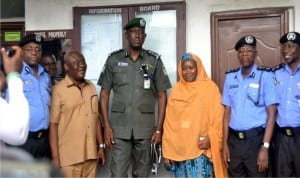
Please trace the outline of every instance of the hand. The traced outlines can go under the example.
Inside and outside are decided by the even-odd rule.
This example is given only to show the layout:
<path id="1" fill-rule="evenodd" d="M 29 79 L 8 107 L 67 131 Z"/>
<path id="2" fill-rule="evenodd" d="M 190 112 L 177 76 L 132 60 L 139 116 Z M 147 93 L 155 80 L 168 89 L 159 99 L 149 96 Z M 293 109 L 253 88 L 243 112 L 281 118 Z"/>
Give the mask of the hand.
<path id="1" fill-rule="evenodd" d="M 21 48 L 17 46 L 13 46 L 11 47 L 14 51 L 15 49 L 15 53 L 12 57 L 8 57 L 4 48 L 1 48 L 1 53 L 3 60 L 3 64 L 5 73 L 8 74 L 12 72 L 20 72 L 21 70 L 22 65 L 21 54 Z"/>
<path id="2" fill-rule="evenodd" d="M 110 150 L 112 150 L 112 144 L 113 144 L 115 143 L 114 138 L 113 131 L 111 127 L 109 126 L 105 126 L 104 129 L 104 139 L 106 147 Z"/>
<path id="3" fill-rule="evenodd" d="M 166 158 L 164 158 L 164 164 L 168 166 L 169 168 L 171 166 L 172 162 L 172 161 Z"/>
<path id="4" fill-rule="evenodd" d="M 162 139 L 162 133 L 159 131 L 155 131 L 152 136 L 151 138 L 151 142 L 156 144 L 160 144 Z"/>
<path id="5" fill-rule="evenodd" d="M 224 162 L 226 167 L 228 168 L 229 167 L 230 157 L 230 152 L 228 146 L 228 145 L 226 142 L 224 145 L 223 143 L 223 148 L 222 149 Z"/>
<path id="6" fill-rule="evenodd" d="M 268 149 L 262 146 L 261 147 L 258 154 L 257 162 L 258 170 L 259 172 L 263 172 L 267 170 L 268 168 Z"/>
<path id="7" fill-rule="evenodd" d="M 210 148 L 210 141 L 209 137 L 200 137 L 203 139 L 199 139 L 198 144 L 199 149 L 204 150 L 206 150 Z"/>
<path id="8" fill-rule="evenodd" d="M 106 161 L 105 151 L 104 150 L 106 149 L 102 148 L 99 148 L 98 151 L 98 158 L 100 162 L 101 160 L 101 165 L 104 166 Z"/>
<path id="9" fill-rule="evenodd" d="M 60 162 L 59 157 L 52 157 L 52 164 L 57 167 L 60 167 Z"/>

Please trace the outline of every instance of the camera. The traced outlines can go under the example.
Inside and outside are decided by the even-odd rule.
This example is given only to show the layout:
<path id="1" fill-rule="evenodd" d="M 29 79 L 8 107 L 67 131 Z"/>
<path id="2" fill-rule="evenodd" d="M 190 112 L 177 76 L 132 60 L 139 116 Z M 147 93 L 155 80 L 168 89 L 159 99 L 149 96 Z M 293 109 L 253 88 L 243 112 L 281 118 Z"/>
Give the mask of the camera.
<path id="1" fill-rule="evenodd" d="M 14 56 L 15 52 L 15 50 L 14 50 L 10 47 L 6 47 L 5 49 L 6 53 L 8 56 L 9 57 L 10 57 Z"/>
<path id="2" fill-rule="evenodd" d="M 6 53 L 8 56 L 9 57 L 10 57 L 14 56 L 15 52 L 15 50 L 14 50 L 10 47 L 6 47 L 5 49 Z M 1 58 L 3 58 L 1 54 L 0 56 L 0 70 L 4 70 L 3 63 L 3 59 Z"/>

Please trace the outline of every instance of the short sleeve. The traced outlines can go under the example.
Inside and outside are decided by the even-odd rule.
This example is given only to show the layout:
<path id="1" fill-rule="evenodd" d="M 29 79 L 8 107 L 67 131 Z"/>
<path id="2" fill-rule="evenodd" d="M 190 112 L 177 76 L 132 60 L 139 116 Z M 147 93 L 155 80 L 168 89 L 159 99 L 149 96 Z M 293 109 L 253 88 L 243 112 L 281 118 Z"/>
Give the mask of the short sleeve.
<path id="1" fill-rule="evenodd" d="M 167 90 L 172 87 L 166 70 L 162 61 L 161 58 L 158 58 L 157 64 L 155 69 L 155 73 L 154 77 L 155 81 L 155 86 L 158 92 L 159 91 L 163 91 Z"/>
<path id="2" fill-rule="evenodd" d="M 228 88 L 229 84 L 229 79 L 228 75 L 226 75 L 223 89 L 222 102 L 223 105 L 227 106 L 231 106 L 229 94 L 229 86 Z"/>

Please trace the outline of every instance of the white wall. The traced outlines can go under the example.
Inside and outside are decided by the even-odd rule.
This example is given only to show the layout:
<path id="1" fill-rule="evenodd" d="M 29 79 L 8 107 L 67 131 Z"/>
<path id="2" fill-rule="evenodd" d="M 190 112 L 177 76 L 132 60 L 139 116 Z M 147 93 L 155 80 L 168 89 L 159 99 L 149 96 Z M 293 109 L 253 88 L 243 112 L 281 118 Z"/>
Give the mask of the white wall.
<path id="1" fill-rule="evenodd" d="M 294 7 L 294 11 L 291 11 L 290 17 L 290 30 L 300 31 L 300 19 L 296 19 L 300 16 L 300 0 L 222 0 L 186 0 L 186 32 L 187 37 L 186 41 L 187 51 L 192 51 L 200 56 L 206 69 L 209 74 L 211 73 L 211 61 L 210 20 L 210 16 L 211 12 L 217 12 L 244 9 L 264 8 L 273 7 Z M 131 4 L 135 4 L 138 2 L 134 0 L 25 0 L 25 30 L 40 30 L 63 29 L 73 29 L 73 16 L 72 7 L 77 6 L 103 6 L 108 5 Z M 181 0 L 139 0 L 138 3 L 149 3 L 175 1 L 183 1 Z"/>

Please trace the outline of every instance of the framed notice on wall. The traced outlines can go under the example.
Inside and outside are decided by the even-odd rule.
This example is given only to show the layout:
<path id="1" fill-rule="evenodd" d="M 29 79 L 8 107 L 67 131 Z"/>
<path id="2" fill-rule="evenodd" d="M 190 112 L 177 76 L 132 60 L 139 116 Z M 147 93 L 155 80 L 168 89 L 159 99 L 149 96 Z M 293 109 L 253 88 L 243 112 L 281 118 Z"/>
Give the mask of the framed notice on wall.
<path id="1" fill-rule="evenodd" d="M 21 31 L 7 31 L 5 32 L 4 33 L 4 42 L 13 42 L 20 41 L 21 39 Z"/>

